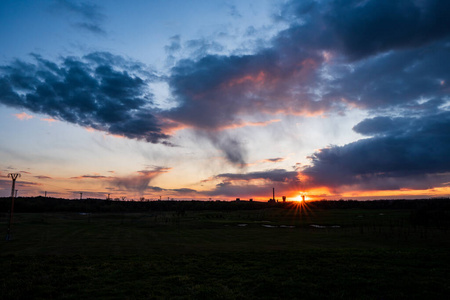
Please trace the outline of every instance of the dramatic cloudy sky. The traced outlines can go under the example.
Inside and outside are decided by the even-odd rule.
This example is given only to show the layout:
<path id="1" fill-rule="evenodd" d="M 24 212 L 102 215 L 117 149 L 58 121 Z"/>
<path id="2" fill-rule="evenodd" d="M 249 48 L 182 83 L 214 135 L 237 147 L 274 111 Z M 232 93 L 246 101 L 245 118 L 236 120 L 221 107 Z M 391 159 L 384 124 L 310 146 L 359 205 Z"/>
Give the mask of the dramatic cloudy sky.
<path id="1" fill-rule="evenodd" d="M 56 197 L 115 197 L 162 199 L 270 199 L 274 187 L 277 199 L 284 195 L 292 200 L 304 193 L 310 199 L 363 199 L 448 197 L 450 193 L 450 1 L 444 0 L 320 0 L 282 1 L 260 0 L 157 0 L 149 1 L 8 0 L 0 2 L 0 158 L 0 196 L 10 196 L 11 182 L 7 173 L 21 172 L 17 187 L 19 195 L 48 195 Z"/>

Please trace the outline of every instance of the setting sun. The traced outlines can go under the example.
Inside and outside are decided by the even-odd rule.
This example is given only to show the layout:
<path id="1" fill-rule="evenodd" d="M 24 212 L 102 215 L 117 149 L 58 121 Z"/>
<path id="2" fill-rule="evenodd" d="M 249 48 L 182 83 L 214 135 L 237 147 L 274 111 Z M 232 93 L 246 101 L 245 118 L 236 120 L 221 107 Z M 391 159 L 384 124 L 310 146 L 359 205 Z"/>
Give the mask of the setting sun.
<path id="1" fill-rule="evenodd" d="M 300 202 L 309 200 L 307 196 L 305 195 L 300 194 L 300 196 L 299 194 L 296 198 L 295 196 L 295 201 Z"/>

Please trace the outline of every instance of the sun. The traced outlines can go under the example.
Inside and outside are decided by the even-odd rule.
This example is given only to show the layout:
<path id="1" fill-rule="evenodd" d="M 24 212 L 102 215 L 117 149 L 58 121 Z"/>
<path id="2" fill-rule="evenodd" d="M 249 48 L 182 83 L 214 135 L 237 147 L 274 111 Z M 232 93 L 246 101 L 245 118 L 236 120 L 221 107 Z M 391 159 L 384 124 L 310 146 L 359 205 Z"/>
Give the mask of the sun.
<path id="1" fill-rule="evenodd" d="M 303 194 L 298 195 L 295 199 L 295 201 L 299 202 L 303 202 L 308 200 L 307 196 Z"/>

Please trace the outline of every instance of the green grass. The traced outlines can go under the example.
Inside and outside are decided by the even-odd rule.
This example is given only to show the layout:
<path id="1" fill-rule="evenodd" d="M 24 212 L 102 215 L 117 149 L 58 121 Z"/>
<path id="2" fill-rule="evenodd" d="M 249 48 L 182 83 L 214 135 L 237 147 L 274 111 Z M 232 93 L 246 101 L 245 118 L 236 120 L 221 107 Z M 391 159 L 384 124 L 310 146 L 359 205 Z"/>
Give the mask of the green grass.
<path id="1" fill-rule="evenodd" d="M 12 241 L 0 243 L 0 299 L 325 299 L 445 299 L 450 291 L 450 246 L 449 231 L 440 228 L 412 225 L 409 221 L 411 213 L 406 210 L 358 210 L 354 209 L 301 211 L 272 208 L 263 210 L 187 212 L 181 216 L 171 212 L 132 214 L 96 214 L 88 216 L 67 213 L 39 214 L 16 214 Z M 312 224 L 328 227 L 313 229 Z M 6 234 L 6 214 L 3 218 Z M 278 227 L 266 228 L 261 225 L 270 225 Z M 295 226 L 294 228 L 280 227 L 280 225 Z"/>

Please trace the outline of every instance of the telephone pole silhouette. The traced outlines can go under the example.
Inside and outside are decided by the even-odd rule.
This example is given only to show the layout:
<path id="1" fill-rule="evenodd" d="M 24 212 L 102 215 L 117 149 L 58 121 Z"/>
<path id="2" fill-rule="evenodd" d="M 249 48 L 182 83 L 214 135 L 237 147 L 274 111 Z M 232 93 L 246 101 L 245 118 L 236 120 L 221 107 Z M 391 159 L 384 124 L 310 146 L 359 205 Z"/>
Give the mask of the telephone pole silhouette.
<path id="1" fill-rule="evenodd" d="M 6 241 L 8 241 L 12 240 L 12 230 L 13 216 L 14 204 L 15 186 L 15 182 L 17 178 L 21 176 L 20 173 L 10 173 L 9 172 L 8 177 L 12 178 L 11 200 L 11 204 L 10 213 L 7 231 L 6 237 Z"/>

